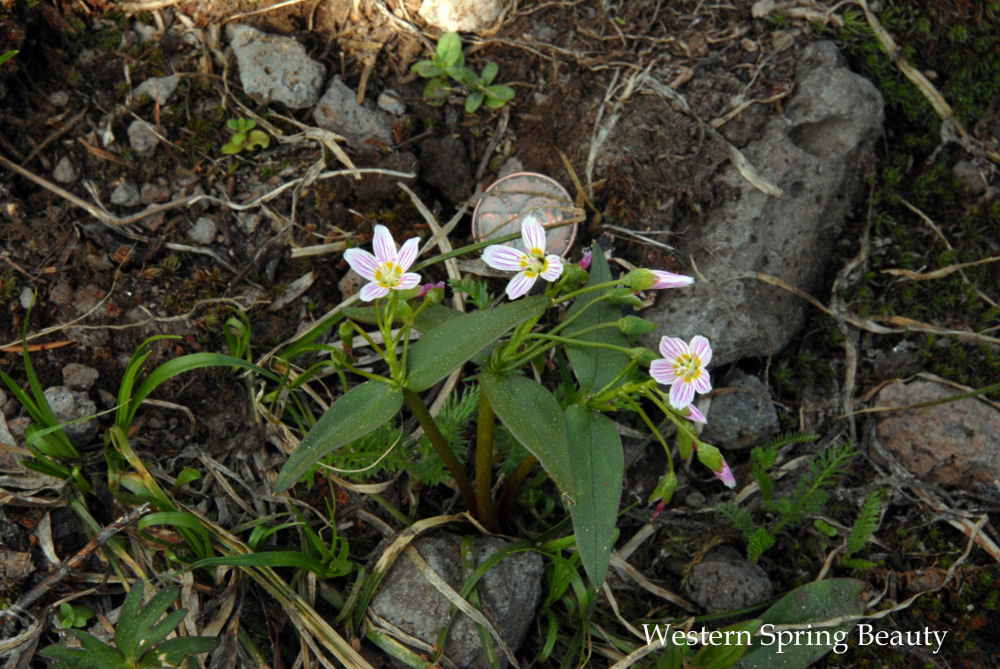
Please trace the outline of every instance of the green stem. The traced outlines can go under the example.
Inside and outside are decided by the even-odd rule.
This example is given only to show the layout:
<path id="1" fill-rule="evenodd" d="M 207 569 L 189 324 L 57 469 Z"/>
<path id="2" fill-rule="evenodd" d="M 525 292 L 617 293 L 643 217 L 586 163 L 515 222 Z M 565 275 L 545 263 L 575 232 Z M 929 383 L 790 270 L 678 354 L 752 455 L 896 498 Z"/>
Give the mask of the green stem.
<path id="1" fill-rule="evenodd" d="M 474 517 L 479 517 L 476 504 L 476 498 L 472 485 L 461 464 L 457 459 L 419 395 L 407 388 L 403 388 L 403 394 L 404 402 L 417 419 L 435 450 L 449 469 L 468 509 Z"/>
<path id="2" fill-rule="evenodd" d="M 608 349 L 623 353 L 630 356 L 634 354 L 634 349 L 601 342 L 592 342 L 542 333 L 532 333 L 529 338 L 534 339 L 540 339 L 550 343 L 539 344 L 528 349 L 517 359 L 508 363 L 504 363 L 504 369 L 514 369 L 544 353 L 547 349 L 554 348 L 555 344 L 561 343 L 565 345 Z"/>
<path id="3" fill-rule="evenodd" d="M 623 397 L 626 404 L 635 412 L 636 412 L 662 445 L 667 456 L 670 471 L 674 471 L 671 450 L 656 425 L 651 420 L 642 407 L 628 396 Z"/>
<path id="4" fill-rule="evenodd" d="M 525 457 L 508 478 L 505 485 L 500 507 L 500 515 L 504 520 L 505 524 L 510 525 L 509 521 L 513 507 L 522 483 L 538 462 L 537 458 L 530 454 Z"/>
<path id="5" fill-rule="evenodd" d="M 477 427 L 477 439 L 475 469 L 475 487 L 477 508 L 479 512 L 479 519 L 487 530 L 494 532 L 499 532 L 500 528 L 497 518 L 491 490 L 492 478 L 493 450 L 493 438 L 495 422 L 495 416 L 485 393 L 480 393 L 480 397 Z"/>

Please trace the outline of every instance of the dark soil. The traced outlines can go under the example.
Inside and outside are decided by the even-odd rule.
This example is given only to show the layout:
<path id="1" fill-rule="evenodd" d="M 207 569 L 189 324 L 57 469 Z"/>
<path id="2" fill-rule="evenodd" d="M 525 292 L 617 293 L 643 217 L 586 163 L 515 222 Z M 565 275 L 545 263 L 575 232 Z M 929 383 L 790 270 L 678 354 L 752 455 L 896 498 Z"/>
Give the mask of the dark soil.
<path id="1" fill-rule="evenodd" d="M 458 103 L 432 108 L 421 101 L 423 81 L 408 73 L 412 62 L 429 54 L 432 38 L 399 29 L 373 2 L 334 0 L 266 11 L 258 2 L 183 2 L 157 13 L 170 26 L 183 15 L 210 35 L 233 18 L 268 31 L 296 36 L 327 69 L 370 99 L 386 88 L 401 93 L 409 113 L 394 126 L 395 145 L 346 148 L 355 165 L 413 172 L 412 188 L 439 220 L 445 222 L 511 158 L 564 184 L 588 214 L 570 258 L 603 233 L 612 236 L 616 255 L 637 265 L 679 269 L 668 242 L 677 234 L 694 234 L 704 211 L 727 196 L 705 185 L 728 155 L 703 125 L 726 116 L 739 102 L 757 100 L 717 127 L 729 143 L 743 147 L 781 106 L 800 48 L 834 28 L 819 21 L 752 19 L 749 3 L 631 2 L 613 8 L 602 2 L 520 3 L 497 34 L 467 41 L 467 61 L 477 70 L 490 59 L 518 95 L 508 109 L 466 115 Z M 258 208 L 239 212 L 204 201 L 167 210 L 118 229 L 22 174 L 2 168 L 0 179 L 0 368 L 24 385 L 20 345 L 25 328 L 42 388 L 61 384 L 64 365 L 83 362 L 101 373 L 91 395 L 112 409 L 127 360 L 147 337 L 166 333 L 179 337 L 153 345 L 147 368 L 186 353 L 227 350 L 223 326 L 238 308 L 251 317 L 255 359 L 314 322 L 345 299 L 339 284 L 348 270 L 339 252 L 293 259 L 292 249 L 336 242 L 368 244 L 373 223 L 386 224 L 399 235 L 429 237 L 429 229 L 409 197 L 389 178 L 329 179 L 287 191 Z M 138 44 L 129 30 L 135 18 L 113 2 L 0 2 L 0 53 L 18 47 L 19 55 L 0 69 L 0 156 L 50 182 L 58 161 L 67 156 L 81 177 L 64 188 L 91 204 L 90 183 L 111 212 L 122 217 L 140 211 L 108 205 L 109 193 L 124 180 L 159 191 L 155 203 L 203 192 L 237 203 L 250 202 L 326 160 L 327 170 L 343 167 L 314 142 L 273 142 L 267 150 L 223 157 L 227 121 L 245 105 L 287 136 L 299 131 L 285 116 L 311 126 L 311 113 L 258 104 L 242 94 L 232 58 L 224 56 L 225 40 L 208 45 L 184 43 L 173 31 L 166 40 Z M 163 403 L 142 409 L 130 443 L 152 468 L 173 478 L 187 464 L 239 490 L 244 506 L 208 483 L 185 501 L 211 511 L 217 523 L 230 528 L 268 514 L 271 504 L 257 496 L 285 460 L 272 431 L 255 419 L 243 381 L 227 371 L 198 371 L 175 378 L 155 393 Z M 903 630 L 933 623 L 956 631 L 953 656 L 945 660 L 902 648 L 886 652 L 893 666 L 998 666 L 1000 652 L 992 638 L 999 572 L 981 553 L 957 581 L 896 616 Z M 917 576 L 944 569 L 961 554 L 967 539 L 911 500 L 897 497 L 877 538 L 880 568 L 855 575 L 898 602 L 922 588 Z M 680 510 L 689 499 L 690 515 L 665 515 L 660 538 L 647 542 L 630 560 L 646 576 L 679 591 L 682 571 L 719 540 L 740 541 L 714 513 L 697 513 L 718 497 L 718 487 L 692 475 L 674 501 Z M 37 494 L 45 503 L 9 505 L 0 497 L 1 550 L 29 552 L 37 570 L 50 569 L 32 532 L 49 521 L 56 553 L 65 560 L 87 540 L 54 488 Z M 785 539 L 762 562 L 781 592 L 813 578 L 824 557 L 811 537 Z M 361 561 L 381 538 L 358 512 L 380 514 L 379 507 L 356 491 L 320 488 L 302 494 L 318 509 L 334 494 L 351 532 L 352 556 Z M 789 347 L 793 378 L 805 379 L 825 365 L 839 368 L 842 351 L 821 336 Z M 697 118 L 657 96 L 627 91 L 628 77 L 647 69 L 684 95 Z M 154 123 L 170 141 L 145 160 L 130 150 L 126 128 L 136 116 Z M 248 601 L 246 617 L 260 635 L 295 652 L 296 644 L 280 635 L 280 610 Z M 130 94 L 147 77 L 181 74 L 178 95 L 163 108 Z M 784 428 L 795 429 L 798 410 L 822 392 L 792 382 L 780 387 Z M 668 614 L 644 591 L 619 591 L 620 602 L 633 618 Z M 17 594 L 35 583 L 0 552 L 0 609 L 4 591 Z M 625 489 L 649 488 L 649 472 L 664 469 L 655 455 L 636 455 Z M 614 127 L 588 166 L 593 139 L 619 105 L 627 104 L 638 121 Z M 870 489 L 870 476 L 858 471 L 835 499 L 847 510 Z M 97 489 L 96 520 L 107 525 L 123 512 L 103 482 Z M 638 504 L 620 522 L 623 539 L 647 521 L 652 510 L 626 493 L 624 501 Z M 191 243 L 188 230 L 202 215 L 213 219 L 218 233 L 207 246 Z M 832 666 L 890 666 L 880 656 L 860 652 L 826 660 Z M 86 451 L 88 478 L 101 482 L 104 444 L 98 440 Z M 278 309 L 271 308 L 298 279 L 311 271 L 315 280 L 307 291 Z M 459 138 L 465 153 L 436 151 L 431 139 Z M 37 295 L 29 317 L 20 299 L 25 286 Z M 926 538 L 916 540 L 903 529 L 928 522 Z M 452 234 L 455 247 L 470 237 L 465 221 Z M 428 508 L 448 503 L 442 492 L 425 496 Z M 21 411 L 8 392 L 5 413 L 11 419 Z M 744 363 L 762 371 L 780 363 L 770 360 Z M 538 651 L 541 636 L 532 632 L 526 652 Z M 738 474 L 747 475 L 744 457 L 731 457 Z M 833 329 L 813 320 L 807 334 Z M 629 232 L 649 235 L 662 244 L 651 245 Z M 53 103 L 56 92 L 69 94 L 68 104 Z M 405 500 L 407 490 L 392 490 L 385 496 Z M 90 586 L 73 578 L 65 591 Z M 107 569 L 91 558 L 87 572 Z M 137 17 L 154 24 L 152 11 Z"/>

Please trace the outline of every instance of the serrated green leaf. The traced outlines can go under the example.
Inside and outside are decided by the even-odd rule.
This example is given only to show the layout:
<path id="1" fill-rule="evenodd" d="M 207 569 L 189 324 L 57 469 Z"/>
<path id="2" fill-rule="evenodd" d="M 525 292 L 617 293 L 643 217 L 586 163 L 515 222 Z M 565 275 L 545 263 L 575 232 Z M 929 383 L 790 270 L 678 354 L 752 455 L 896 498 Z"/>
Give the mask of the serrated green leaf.
<path id="1" fill-rule="evenodd" d="M 429 331 L 409 349 L 407 387 L 416 392 L 423 391 L 481 352 L 489 348 L 503 335 L 519 324 L 543 312 L 550 302 L 547 297 L 537 296 L 501 305 L 493 309 L 473 312 L 456 317 Z"/>
<path id="2" fill-rule="evenodd" d="M 599 390 L 611 381 L 629 361 L 628 355 L 608 349 L 567 345 L 565 350 L 582 392 L 586 394 Z M 621 315 L 619 310 L 602 301 L 590 307 L 574 321 L 571 330 L 581 330 L 602 323 L 615 323 Z M 576 337 L 581 341 L 606 343 L 624 347 L 629 345 L 625 336 L 615 328 L 604 328 Z M 588 285 L 593 285 L 611 280 L 610 271 L 601 249 L 596 243 L 593 247 L 593 257 Z M 595 298 L 595 294 L 583 294 L 576 299 L 568 311 L 567 318 L 574 316 Z"/>
<path id="3" fill-rule="evenodd" d="M 464 107 L 466 113 L 471 114 L 478 110 L 478 109 L 482 104 L 484 100 L 484 94 L 480 92 L 476 91 L 469 94 L 466 98 Z"/>
<path id="4" fill-rule="evenodd" d="M 489 86 L 495 78 L 499 70 L 498 66 L 495 62 L 491 61 L 484 66 L 481 75 L 481 80 L 482 84 Z"/>
<path id="5" fill-rule="evenodd" d="M 573 471 L 576 495 L 570 509 L 579 555 L 593 586 L 599 587 L 604 581 L 614 541 L 617 513 L 621 499 L 624 461 L 621 439 L 615 426 L 607 417 L 577 403 L 565 411 L 568 448 Z"/>
<path id="6" fill-rule="evenodd" d="M 507 429 L 527 450 L 533 454 L 561 491 L 567 494 L 574 501 L 576 496 L 575 479 L 567 438 L 566 422 L 562 411 L 554 395 L 532 379 L 517 375 L 502 376 L 486 370 L 479 377 L 481 387 L 496 415 Z"/>
<path id="7" fill-rule="evenodd" d="M 444 64 L 447 67 L 461 66 L 464 62 L 464 56 L 462 52 L 462 45 L 460 37 L 457 32 L 449 32 L 442 35 L 439 40 L 437 45 L 436 54 Z"/>
<path id="8" fill-rule="evenodd" d="M 321 458 L 333 450 L 362 437 L 392 419 L 400 410 L 403 400 L 402 390 L 379 381 L 370 380 L 351 389 L 336 401 L 323 415 L 316 424 L 305 436 L 284 465 L 275 482 L 275 492 L 281 492 L 289 488 Z"/>

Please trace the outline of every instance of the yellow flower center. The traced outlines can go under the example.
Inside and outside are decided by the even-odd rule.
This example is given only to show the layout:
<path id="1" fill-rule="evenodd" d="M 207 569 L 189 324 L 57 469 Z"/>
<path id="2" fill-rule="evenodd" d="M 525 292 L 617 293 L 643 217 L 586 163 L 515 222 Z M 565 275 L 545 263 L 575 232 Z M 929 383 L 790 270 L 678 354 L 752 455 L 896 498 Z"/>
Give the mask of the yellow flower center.
<path id="1" fill-rule="evenodd" d="M 392 262 L 382 262 L 375 271 L 375 279 L 378 284 L 385 288 L 392 288 L 398 285 L 401 276 L 404 272 L 402 267 Z"/>
<path id="2" fill-rule="evenodd" d="M 673 364 L 673 370 L 676 376 L 680 378 L 686 383 L 690 383 L 701 376 L 702 369 L 702 365 L 699 357 L 689 353 L 680 355 L 676 358 Z"/>
<path id="3" fill-rule="evenodd" d="M 520 266 L 525 272 L 526 276 L 533 278 L 543 273 L 548 269 L 549 263 L 542 250 L 538 248 L 530 248 L 526 256 L 520 258 Z"/>

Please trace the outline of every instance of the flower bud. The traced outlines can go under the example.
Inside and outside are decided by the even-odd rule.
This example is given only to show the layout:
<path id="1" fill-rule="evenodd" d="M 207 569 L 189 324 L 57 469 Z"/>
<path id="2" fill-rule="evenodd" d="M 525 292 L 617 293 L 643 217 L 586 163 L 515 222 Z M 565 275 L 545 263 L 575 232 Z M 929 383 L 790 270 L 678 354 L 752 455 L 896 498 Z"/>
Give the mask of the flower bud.
<path id="1" fill-rule="evenodd" d="M 642 335 L 657 329 L 657 324 L 643 318 L 636 316 L 630 315 L 618 319 L 617 324 L 618 328 L 623 334 L 630 335 Z"/>
<path id="2" fill-rule="evenodd" d="M 657 281 L 657 277 L 651 270 L 641 268 L 630 271 L 623 279 L 623 283 L 634 291 L 639 291 L 648 289 L 653 287 Z"/>
<path id="3" fill-rule="evenodd" d="M 660 500 L 664 506 L 669 502 L 678 485 L 678 481 L 675 473 L 671 470 L 662 478 L 650 496 L 649 501 L 651 503 Z"/>
<path id="4" fill-rule="evenodd" d="M 355 333 L 354 325 L 349 321 L 345 321 L 341 323 L 339 330 L 339 335 L 345 350 L 351 350 L 353 347 L 353 340 Z"/>
<path id="5" fill-rule="evenodd" d="M 627 288 L 619 288 L 613 291 L 607 299 L 610 304 L 630 306 L 634 308 L 641 308 L 642 302 L 634 293 L 632 289 Z"/>
<path id="6" fill-rule="evenodd" d="M 713 471 L 713 472 L 728 488 L 736 488 L 736 483 L 735 478 L 728 464 L 723 457 L 720 451 L 715 447 L 709 444 L 699 443 L 697 453 L 699 460 Z"/>

